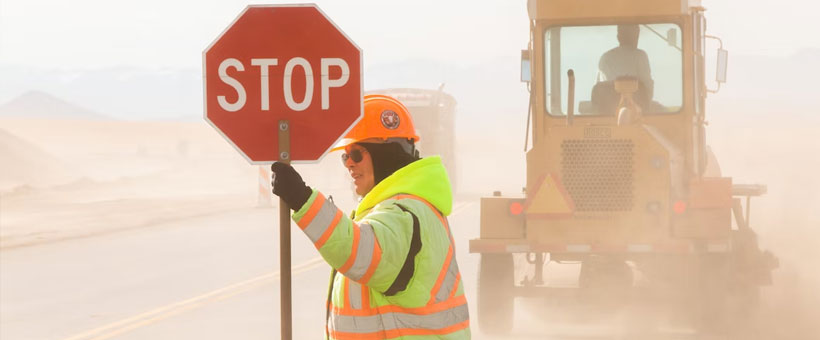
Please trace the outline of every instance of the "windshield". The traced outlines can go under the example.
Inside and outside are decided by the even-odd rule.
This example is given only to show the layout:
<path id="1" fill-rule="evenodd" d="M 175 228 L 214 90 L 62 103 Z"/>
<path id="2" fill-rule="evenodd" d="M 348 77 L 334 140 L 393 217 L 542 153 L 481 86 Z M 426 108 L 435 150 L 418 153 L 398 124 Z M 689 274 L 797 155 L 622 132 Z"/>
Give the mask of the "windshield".
<path id="1" fill-rule="evenodd" d="M 582 26 L 551 27 L 545 31 L 545 90 L 548 112 L 552 115 L 565 115 L 567 111 L 568 78 L 567 71 L 573 69 L 575 77 L 575 115 L 615 115 L 621 96 L 615 89 L 615 80 L 629 78 L 638 80 L 638 88 L 633 97 L 644 113 L 677 113 L 680 109 L 683 97 L 681 35 L 680 26 L 670 23 L 659 24 Z"/>

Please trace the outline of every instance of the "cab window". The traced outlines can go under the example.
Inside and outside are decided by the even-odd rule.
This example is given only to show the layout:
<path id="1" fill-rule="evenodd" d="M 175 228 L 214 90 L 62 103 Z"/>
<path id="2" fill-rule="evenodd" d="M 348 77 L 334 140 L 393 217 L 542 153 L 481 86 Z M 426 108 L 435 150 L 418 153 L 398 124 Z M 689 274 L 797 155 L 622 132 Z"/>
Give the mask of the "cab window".
<path id="1" fill-rule="evenodd" d="M 548 28 L 544 33 L 545 91 L 548 112 L 552 115 L 565 115 L 567 110 L 568 77 L 566 72 L 572 68 L 575 76 L 575 106 L 577 115 L 614 115 L 621 97 L 615 85 L 615 80 L 630 79 L 637 80 L 638 88 L 633 97 L 644 113 L 652 114 L 673 113 L 679 112 L 683 102 L 682 55 L 681 29 L 676 23 L 654 23 L 650 24 L 626 24 L 591 26 L 565 26 Z"/>

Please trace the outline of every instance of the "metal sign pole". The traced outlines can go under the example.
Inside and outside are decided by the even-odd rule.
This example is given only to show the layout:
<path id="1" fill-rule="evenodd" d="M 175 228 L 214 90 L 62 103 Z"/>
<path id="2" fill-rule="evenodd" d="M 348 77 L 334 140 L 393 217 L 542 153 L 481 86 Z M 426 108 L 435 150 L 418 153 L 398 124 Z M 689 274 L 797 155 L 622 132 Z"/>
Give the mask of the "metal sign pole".
<path id="1" fill-rule="evenodd" d="M 291 222 L 290 208 L 286 202 L 280 198 L 279 206 L 280 226 L 280 289 L 281 339 L 286 340 L 292 340 L 292 323 L 291 274 L 291 236 L 290 232 Z M 279 120 L 279 161 L 289 164 L 291 160 L 290 151 L 289 121 L 285 120 Z"/>

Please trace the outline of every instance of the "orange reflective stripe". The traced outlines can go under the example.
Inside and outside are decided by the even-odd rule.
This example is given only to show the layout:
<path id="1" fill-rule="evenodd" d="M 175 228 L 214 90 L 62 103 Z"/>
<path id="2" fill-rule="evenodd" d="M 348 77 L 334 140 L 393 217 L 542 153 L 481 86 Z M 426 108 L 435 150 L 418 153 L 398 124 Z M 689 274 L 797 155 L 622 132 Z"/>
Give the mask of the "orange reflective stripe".
<path id="1" fill-rule="evenodd" d="M 453 248 L 452 244 L 448 248 L 448 252 L 446 256 L 445 261 L 434 286 L 430 291 L 431 295 L 429 303 L 435 303 L 435 297 L 440 289 L 443 282 L 449 269 L 450 263 L 452 259 Z"/>
<path id="2" fill-rule="evenodd" d="M 355 333 L 337 332 L 329 329 L 329 332 L 331 337 L 338 340 L 376 340 L 396 338 L 403 336 L 443 335 L 455 332 L 469 327 L 469 320 L 440 329 L 417 329 L 411 328 L 395 329 L 370 333 Z"/>
<path id="3" fill-rule="evenodd" d="M 444 216 L 430 203 L 422 198 L 413 195 L 405 194 L 397 195 L 391 198 L 398 200 L 403 199 L 414 199 L 422 202 L 428 206 L 435 214 L 437 216 L 450 237 L 452 242 L 452 236 L 450 235 L 449 226 Z"/>
<path id="4" fill-rule="evenodd" d="M 457 291 L 461 280 L 461 276 L 460 273 L 459 273 L 456 278 L 455 282 L 450 293 L 450 294 L 449 298 L 453 298 L 455 295 Z"/>
<path id="5" fill-rule="evenodd" d="M 394 196 L 392 198 L 397 200 L 404 199 L 414 199 L 422 202 L 426 204 L 436 215 L 439 219 L 443 219 L 444 218 L 439 211 L 439 210 L 426 200 L 420 197 L 414 195 L 406 194 L 402 194 Z"/>
<path id="6" fill-rule="evenodd" d="M 454 241 L 449 229 L 449 226 L 446 219 L 433 205 L 426 200 L 417 196 L 406 194 L 402 194 L 391 197 L 396 200 L 407 199 L 414 199 L 422 202 L 435 213 L 447 233 L 450 240 L 450 245 L 446 256 L 445 261 L 434 286 L 431 292 L 431 297 L 428 303 L 429 304 L 435 303 L 435 297 L 439 291 L 443 282 L 446 277 L 453 255 Z"/>
<path id="7" fill-rule="evenodd" d="M 353 226 L 353 239 L 351 253 L 344 265 L 337 270 L 341 273 L 346 273 L 354 263 L 356 258 L 359 244 L 360 234 L 360 229 L 358 225 L 354 223 Z"/>
<path id="8" fill-rule="evenodd" d="M 449 263 L 449 265 L 444 275 L 443 280 L 438 290 L 434 292 L 435 301 L 438 302 L 444 301 L 450 297 L 455 283 L 460 273 L 459 271 L 457 262 L 454 254 Z"/>
<path id="9" fill-rule="evenodd" d="M 359 282 L 363 284 L 367 284 L 377 268 L 381 258 L 382 251 L 378 242 L 378 238 L 375 241 L 375 247 L 372 259 L 368 269 L 362 277 Z"/>
<path id="10" fill-rule="evenodd" d="M 456 266 L 454 241 L 446 219 L 434 206 L 425 200 L 413 195 L 402 194 L 391 197 L 396 200 L 411 199 L 423 202 L 437 216 L 448 235 L 450 243 L 442 267 L 430 292 L 430 298 L 424 306 L 411 308 L 394 305 L 371 307 L 370 288 L 366 285 L 375 273 L 381 259 L 382 253 L 378 239 L 359 253 L 358 247 L 371 244 L 364 228 L 353 222 L 353 240 L 349 257 L 341 267 L 339 272 L 358 277 L 355 281 L 348 276 L 344 277 L 341 306 L 336 306 L 331 300 L 328 304 L 332 315 L 327 327 L 329 337 L 337 340 L 354 339 L 389 339 L 410 336 L 431 336 L 444 335 L 460 331 L 469 327 L 466 298 L 465 294 L 456 295 L 461 285 L 461 276 Z M 338 221 L 334 220 L 334 228 Z M 372 246 L 372 254 L 368 253 Z"/>
<path id="11" fill-rule="evenodd" d="M 353 333 L 339 332 L 329 329 L 330 338 L 338 340 L 375 340 L 388 339 L 384 332 L 368 333 Z"/>
<path id="12" fill-rule="evenodd" d="M 325 231 L 322 235 L 320 239 L 314 244 L 317 249 L 320 249 L 329 238 L 339 223 L 343 216 L 342 212 L 337 210 L 337 212 L 333 220 L 330 225 Z"/>
<path id="13" fill-rule="evenodd" d="M 325 201 L 325 198 L 322 193 L 318 193 L 313 203 L 305 214 L 296 224 L 303 230 L 306 228 L 318 213 Z"/>
<path id="14" fill-rule="evenodd" d="M 350 288 L 350 282 L 348 279 L 344 279 L 343 282 L 343 305 L 344 305 L 343 309 L 347 311 L 352 310 L 353 310 L 351 307 L 349 290 Z"/>
<path id="15" fill-rule="evenodd" d="M 432 314 L 467 303 L 466 298 L 463 294 L 442 302 L 426 305 L 422 307 L 410 308 L 393 305 L 380 306 L 369 310 L 348 310 L 331 304 L 331 312 L 339 315 L 362 316 L 370 316 L 378 314 L 388 313 L 392 312 L 397 313 L 404 313 L 421 315 Z"/>
<path id="16" fill-rule="evenodd" d="M 362 310 L 369 310 L 370 308 L 370 292 L 369 287 L 365 285 L 361 285 L 361 292 Z"/>
<path id="17" fill-rule="evenodd" d="M 343 315 L 348 314 L 352 310 L 361 310 L 369 308 L 369 294 L 368 296 L 369 289 L 368 287 L 346 277 L 344 277 L 344 285 L 345 289 L 344 302 L 343 300 L 344 306 L 345 314 L 334 314 L 337 315 Z"/>

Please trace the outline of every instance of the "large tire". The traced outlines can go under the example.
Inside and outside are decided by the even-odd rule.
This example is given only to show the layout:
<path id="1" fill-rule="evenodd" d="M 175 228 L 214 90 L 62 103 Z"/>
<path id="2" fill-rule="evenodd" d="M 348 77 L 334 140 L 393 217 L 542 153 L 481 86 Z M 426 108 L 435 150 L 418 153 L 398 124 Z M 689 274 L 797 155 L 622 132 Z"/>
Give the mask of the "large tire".
<path id="1" fill-rule="evenodd" d="M 595 306 L 594 310 L 602 315 L 611 314 L 628 303 L 634 279 L 632 271 L 628 264 L 622 260 L 603 257 L 590 257 L 582 262 L 579 277 L 579 286 L 581 290 L 582 304 L 590 306 Z"/>
<path id="2" fill-rule="evenodd" d="M 731 321 L 729 307 L 729 296 L 730 292 L 729 279 L 731 269 L 729 259 L 724 254 L 700 254 L 698 280 L 698 285 L 694 287 L 696 291 L 696 304 L 693 309 L 695 325 L 699 332 L 704 335 L 728 335 Z"/>
<path id="3" fill-rule="evenodd" d="M 756 242 L 752 245 L 743 244 L 742 240 L 735 239 L 733 252 L 728 254 L 702 254 L 700 264 L 700 283 L 699 288 L 700 312 L 699 329 L 701 333 L 724 336 L 730 339 L 747 339 L 754 338 L 755 334 L 749 334 L 750 327 L 754 325 L 760 297 L 760 293 L 758 283 L 748 277 L 754 276 L 753 271 L 757 269 L 754 263 L 749 267 L 747 261 L 759 260 L 754 255 L 750 260 L 740 251 L 751 246 L 756 250 L 755 255 L 759 252 Z"/>
<path id="4" fill-rule="evenodd" d="M 490 334 L 506 334 L 512 329 L 513 323 L 514 295 L 514 266 L 511 254 L 482 254 L 480 262 L 478 293 L 478 316 L 479 326 L 483 332 Z"/>

